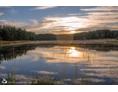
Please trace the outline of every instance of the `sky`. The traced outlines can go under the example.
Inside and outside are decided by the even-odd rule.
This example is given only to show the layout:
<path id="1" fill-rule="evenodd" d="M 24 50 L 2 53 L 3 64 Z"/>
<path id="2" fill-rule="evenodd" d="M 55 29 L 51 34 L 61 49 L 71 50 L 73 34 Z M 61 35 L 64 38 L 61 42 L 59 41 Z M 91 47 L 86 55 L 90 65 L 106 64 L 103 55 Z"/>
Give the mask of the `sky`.
<path id="1" fill-rule="evenodd" d="M 66 34 L 82 32 L 89 31 L 93 31 L 99 29 L 105 29 L 118 30 L 118 6 L 0 6 L 0 24 L 5 25 L 10 25 L 22 28 L 22 29 L 26 29 L 26 31 L 29 31 L 34 32 L 37 34 L 43 34 L 47 33 L 58 34 Z"/>

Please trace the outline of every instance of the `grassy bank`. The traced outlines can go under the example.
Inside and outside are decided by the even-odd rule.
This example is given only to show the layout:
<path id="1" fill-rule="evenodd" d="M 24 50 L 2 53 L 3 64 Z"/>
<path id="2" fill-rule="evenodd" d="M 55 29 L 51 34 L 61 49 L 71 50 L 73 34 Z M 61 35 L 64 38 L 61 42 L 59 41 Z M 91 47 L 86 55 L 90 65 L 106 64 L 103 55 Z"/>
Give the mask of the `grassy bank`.
<path id="1" fill-rule="evenodd" d="M 29 44 L 36 43 L 40 41 L 29 41 L 31 40 L 27 41 L 4 41 L 0 40 L 0 46 L 7 46 L 16 45 Z"/>
<path id="2" fill-rule="evenodd" d="M 84 44 L 88 45 L 92 45 L 96 44 L 94 45 L 103 44 L 114 45 L 118 45 L 118 40 L 116 39 L 96 39 L 98 40 L 94 39 L 96 40 L 79 40 L 65 41 L 53 40 L 55 41 L 29 41 L 31 40 L 27 41 L 2 41 L 1 39 L 0 44 L 0 46 L 7 46 L 16 45 L 29 44 L 47 44 L 51 45 L 55 44 L 64 45 L 75 45 Z"/>
<path id="3" fill-rule="evenodd" d="M 26 41 L 2 41 L 1 39 L 0 44 L 1 45 L 6 44 L 10 44 L 21 43 L 28 42 Z"/>
<path id="4" fill-rule="evenodd" d="M 118 40 L 116 39 L 106 39 L 107 42 L 118 42 Z"/>

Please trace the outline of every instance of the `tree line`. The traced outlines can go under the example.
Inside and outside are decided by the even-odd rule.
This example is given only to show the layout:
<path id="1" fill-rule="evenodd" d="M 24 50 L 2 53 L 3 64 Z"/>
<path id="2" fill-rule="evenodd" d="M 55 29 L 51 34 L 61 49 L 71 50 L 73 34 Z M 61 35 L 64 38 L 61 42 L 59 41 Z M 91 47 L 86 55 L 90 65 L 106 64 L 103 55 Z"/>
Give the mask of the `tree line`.
<path id="1" fill-rule="evenodd" d="M 97 30 L 93 31 L 83 32 L 74 34 L 74 40 L 87 39 L 99 39 L 112 38 L 117 38 L 118 36 L 118 30 L 114 30 L 104 29 L 100 29 L 102 30 Z"/>
<path id="2" fill-rule="evenodd" d="M 25 29 L 17 28 L 13 26 L 5 25 L 0 25 L 0 38 L 3 40 L 7 40 L 8 42 L 8 40 L 12 41 L 19 40 L 35 40 L 36 38 L 36 37 L 35 33 L 31 32 L 27 32 Z"/>
<path id="3" fill-rule="evenodd" d="M 29 32 L 24 29 L 13 27 L 15 26 L 4 25 L 0 25 L 0 38 L 3 40 L 7 40 L 8 42 L 8 40 L 12 41 L 19 40 L 55 40 L 57 39 L 57 35 L 51 34 L 36 34 L 33 32 Z M 73 40 L 77 40 L 90 39 L 99 39 L 114 38 L 118 38 L 118 30 L 100 29 L 102 30 L 98 30 L 92 31 L 84 32 L 73 34 Z M 65 36 L 67 35 L 69 34 L 65 34 Z"/>

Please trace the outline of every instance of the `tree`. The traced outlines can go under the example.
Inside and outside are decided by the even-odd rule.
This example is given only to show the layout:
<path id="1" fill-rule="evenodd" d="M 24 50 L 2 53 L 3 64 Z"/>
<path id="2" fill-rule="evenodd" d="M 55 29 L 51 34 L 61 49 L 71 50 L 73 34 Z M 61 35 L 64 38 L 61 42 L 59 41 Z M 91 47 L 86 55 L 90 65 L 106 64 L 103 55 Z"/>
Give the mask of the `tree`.
<path id="1" fill-rule="evenodd" d="M 118 36 L 118 31 L 115 31 L 113 37 L 113 38 L 117 38 Z"/>
<path id="2" fill-rule="evenodd" d="M 6 41 L 10 40 L 8 41 L 21 40 L 35 40 L 36 36 L 36 34 L 32 32 L 28 32 L 24 29 L 13 27 L 15 26 L 4 25 L 0 25 L 0 38 L 4 39 L 2 40 L 8 40 Z"/>

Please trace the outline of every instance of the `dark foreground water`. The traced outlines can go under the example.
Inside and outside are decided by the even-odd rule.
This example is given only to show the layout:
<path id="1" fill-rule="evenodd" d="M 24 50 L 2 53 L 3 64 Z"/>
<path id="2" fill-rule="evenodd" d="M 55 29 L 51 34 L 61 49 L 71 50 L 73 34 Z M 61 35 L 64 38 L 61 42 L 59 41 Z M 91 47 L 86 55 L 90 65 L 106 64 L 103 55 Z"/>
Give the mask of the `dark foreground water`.
<path id="1" fill-rule="evenodd" d="M 26 84 L 32 80 L 33 79 L 38 79 L 38 77 L 49 77 L 54 78 L 54 81 L 56 81 L 56 84 L 99 84 L 101 85 L 106 84 L 110 85 L 114 84 L 118 84 L 118 47 L 101 45 L 96 45 L 90 46 L 92 45 L 82 46 L 65 46 L 37 45 L 21 45 L 23 46 L 0 47 L 0 82 L 4 79 L 8 80 L 9 79 L 13 82 L 15 79 L 16 84 Z"/>

